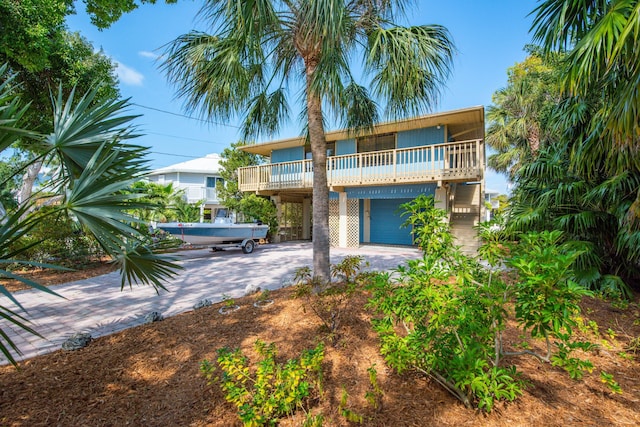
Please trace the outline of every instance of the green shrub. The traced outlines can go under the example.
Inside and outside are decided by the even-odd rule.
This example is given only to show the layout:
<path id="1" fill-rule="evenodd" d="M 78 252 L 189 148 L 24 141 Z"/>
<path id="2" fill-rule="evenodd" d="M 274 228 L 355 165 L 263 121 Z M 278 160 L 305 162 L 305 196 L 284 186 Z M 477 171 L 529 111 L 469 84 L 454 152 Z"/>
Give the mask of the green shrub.
<path id="1" fill-rule="evenodd" d="M 54 262 L 63 267 L 77 267 L 97 258 L 102 257 L 105 253 L 95 239 L 84 232 L 81 227 L 67 216 L 61 215 L 45 215 L 45 211 L 55 209 L 49 206 L 44 206 L 39 209 L 40 219 L 32 230 L 15 243 L 18 247 L 30 247 L 21 254 L 22 259 L 39 263 L 49 263 Z"/>
<path id="2" fill-rule="evenodd" d="M 501 302 L 504 294 L 504 283 L 496 280 L 484 286 L 476 285 L 487 275 L 479 269 L 473 270 L 470 263 L 449 264 L 432 255 L 425 255 L 422 259 L 410 261 L 407 267 L 398 269 L 400 276 L 397 281 L 391 280 L 389 274 L 380 274 L 371 287 L 372 293 L 369 305 L 381 315 L 372 323 L 381 340 L 381 352 L 390 366 L 401 373 L 407 370 L 417 370 L 431 377 L 464 403 L 468 407 L 477 406 L 488 411 L 492 409 L 495 400 L 515 400 L 522 392 L 522 384 L 513 367 L 500 367 L 495 361 L 500 359 L 496 349 L 496 335 L 504 326 L 505 311 Z"/>
<path id="3" fill-rule="evenodd" d="M 413 225 L 424 253 L 422 259 L 409 261 L 406 266 L 398 268 L 395 280 L 387 273 L 378 274 L 370 287 L 372 294 L 369 304 L 379 316 L 372 323 L 381 340 L 381 352 L 390 366 L 399 371 L 416 370 L 430 376 L 466 405 L 490 411 L 498 400 L 514 401 L 521 394 L 524 385 L 515 366 L 504 366 L 505 357 L 527 354 L 567 370 L 572 378 L 578 378 L 593 368 L 590 362 L 570 356 L 575 349 L 589 351 L 593 346 L 589 343 L 572 341 L 572 328 L 577 325 L 575 319 L 579 311 L 578 301 L 590 292 L 573 281 L 572 265 L 581 253 L 575 246 L 561 245 L 559 232 L 530 233 L 522 236 L 518 244 L 509 244 L 498 238 L 491 238 L 489 226 L 480 232 L 487 234 L 482 252 L 488 256 L 491 265 L 506 265 L 512 269 L 515 279 L 507 283 L 498 275 L 461 254 L 453 245 L 443 224 L 443 212 L 433 207 L 433 200 L 423 197 L 405 205 L 408 224 Z M 506 325 L 508 304 L 515 306 L 515 317 L 523 333 L 546 340 L 547 354 L 538 354 L 528 348 L 517 352 L 506 352 L 502 345 L 502 333 Z"/>
<path id="4" fill-rule="evenodd" d="M 322 343 L 318 344 L 315 349 L 303 351 L 299 359 L 291 359 L 283 364 L 276 363 L 277 350 L 274 343 L 267 344 L 259 340 L 255 344 L 255 349 L 261 358 L 253 374 L 250 369 L 248 360 L 239 349 L 233 350 L 226 348 L 218 350 L 217 364 L 221 373 L 217 379 L 226 395 L 226 400 L 234 404 L 238 410 L 238 415 L 244 426 L 276 425 L 280 418 L 292 414 L 297 410 L 304 407 L 308 400 L 322 392 L 322 363 L 324 356 L 324 348 Z M 203 360 L 200 368 L 210 384 L 217 380 L 214 376 L 216 369 L 209 361 Z M 321 425 L 322 419 L 314 416 L 309 425 Z"/>

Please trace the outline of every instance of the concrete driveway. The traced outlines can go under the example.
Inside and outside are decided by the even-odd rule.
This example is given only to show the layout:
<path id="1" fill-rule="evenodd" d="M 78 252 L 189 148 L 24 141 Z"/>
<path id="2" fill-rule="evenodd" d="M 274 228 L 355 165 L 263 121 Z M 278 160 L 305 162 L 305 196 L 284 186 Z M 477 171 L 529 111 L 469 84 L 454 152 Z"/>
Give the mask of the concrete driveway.
<path id="1" fill-rule="evenodd" d="M 14 295 L 27 310 L 27 316 L 35 330 L 42 334 L 44 339 L 25 333 L 0 318 L 0 326 L 11 338 L 23 354 L 15 359 L 22 360 L 60 349 L 63 342 L 76 332 L 89 332 L 93 338 L 106 335 L 144 323 L 144 315 L 156 310 L 166 318 L 192 309 L 195 304 L 206 298 L 216 303 L 226 295 L 234 298 L 243 296 L 247 287 L 258 286 L 262 289 L 277 289 L 290 283 L 297 269 L 304 266 L 312 266 L 312 244 L 307 241 L 258 246 L 254 253 L 245 255 L 238 248 L 217 252 L 202 249 L 180 252 L 176 254 L 185 269 L 177 277 L 165 284 L 167 291 L 162 291 L 158 294 L 149 286 L 136 286 L 120 291 L 119 273 L 115 272 L 105 275 L 51 287 L 65 299 L 34 290 L 19 291 Z M 360 255 L 369 262 L 372 270 L 387 270 L 421 256 L 419 249 L 404 247 L 365 246 L 358 249 L 331 249 L 331 263 L 337 263 L 347 255 Z M 12 303 L 4 296 L 0 296 L 0 305 L 14 309 Z M 8 363 L 0 355 L 0 364 Z"/>

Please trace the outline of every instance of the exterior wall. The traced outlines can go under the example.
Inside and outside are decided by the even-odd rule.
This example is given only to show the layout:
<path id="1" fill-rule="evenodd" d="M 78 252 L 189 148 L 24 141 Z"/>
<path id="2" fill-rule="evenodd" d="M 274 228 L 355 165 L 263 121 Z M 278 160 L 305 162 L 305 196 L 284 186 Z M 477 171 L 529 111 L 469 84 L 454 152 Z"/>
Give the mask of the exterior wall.
<path id="1" fill-rule="evenodd" d="M 148 181 L 163 184 L 173 183 L 175 189 L 180 189 L 185 190 L 185 195 L 189 203 L 194 203 L 204 199 L 206 207 L 218 207 L 219 203 L 215 189 L 206 187 L 206 177 L 217 177 L 217 174 L 188 173 L 184 172 L 179 173 L 175 173 L 161 174 L 148 176 Z M 161 178 L 164 176 L 163 181 Z"/>
<path id="2" fill-rule="evenodd" d="M 397 137 L 397 149 L 437 144 L 441 144 L 446 142 L 445 137 L 445 126 L 440 126 L 440 130 L 438 127 L 434 127 L 398 132 Z"/>
<path id="3" fill-rule="evenodd" d="M 304 160 L 304 147 L 293 147 L 285 149 L 277 150 L 272 151 L 271 159 L 271 163 L 278 163 L 287 162 L 291 161 Z"/>
<path id="4" fill-rule="evenodd" d="M 177 184 L 178 178 L 178 174 L 176 173 L 168 173 L 166 174 L 150 175 L 146 178 L 151 182 L 153 182 L 161 184 L 167 184 L 173 182 Z"/>
<path id="5" fill-rule="evenodd" d="M 358 140 L 346 131 L 329 133 L 327 137 L 334 155 L 327 159 L 327 183 L 331 191 L 329 197 L 331 245 L 351 247 L 363 243 L 375 243 L 412 245 L 412 231 L 400 226 L 405 221 L 398 210 L 398 206 L 422 194 L 435 196 L 438 207 L 448 210 L 449 216 L 463 209 L 477 210 L 475 202 L 465 207 L 463 191 L 456 195 L 456 186 L 464 182 L 484 182 L 484 109 L 476 107 L 470 109 L 378 125 L 372 134 L 382 138 L 382 142 L 370 140 L 364 152 L 359 153 Z M 241 188 L 245 191 L 254 191 L 258 194 L 308 197 L 312 189 L 313 168 L 309 159 L 305 160 L 304 140 L 300 138 L 267 143 L 261 148 L 248 151 L 271 156 L 271 164 L 244 169 L 239 172 Z M 468 224 L 457 223 L 466 230 Z M 389 149 L 395 140 L 394 150 Z"/>
<path id="6" fill-rule="evenodd" d="M 403 185 L 385 186 L 357 187 L 346 188 L 346 191 L 349 199 L 397 199 L 414 198 L 421 194 L 434 195 L 436 188 L 436 184 L 428 184 Z"/>

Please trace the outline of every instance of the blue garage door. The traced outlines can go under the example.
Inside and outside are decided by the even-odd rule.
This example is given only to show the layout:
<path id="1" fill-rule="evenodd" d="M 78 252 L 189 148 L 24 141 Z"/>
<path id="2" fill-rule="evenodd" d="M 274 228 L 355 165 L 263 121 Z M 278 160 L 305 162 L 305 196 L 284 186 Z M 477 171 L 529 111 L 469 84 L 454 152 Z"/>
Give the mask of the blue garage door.
<path id="1" fill-rule="evenodd" d="M 404 221 L 406 217 L 401 217 L 398 209 L 401 204 L 411 201 L 413 199 L 371 199 L 370 237 L 371 243 L 406 245 L 412 245 L 412 240 L 410 232 L 410 228 L 404 228 L 400 226 Z"/>

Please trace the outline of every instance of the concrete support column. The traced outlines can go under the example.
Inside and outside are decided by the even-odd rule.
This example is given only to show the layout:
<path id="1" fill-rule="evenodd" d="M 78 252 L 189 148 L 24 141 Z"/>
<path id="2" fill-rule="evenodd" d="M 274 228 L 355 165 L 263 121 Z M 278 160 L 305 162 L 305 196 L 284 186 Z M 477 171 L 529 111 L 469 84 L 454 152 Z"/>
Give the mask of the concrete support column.
<path id="1" fill-rule="evenodd" d="M 280 243 L 281 239 L 280 232 L 279 234 L 280 228 L 279 230 L 280 225 L 282 222 L 283 210 L 281 201 L 281 197 L 278 195 L 274 196 L 271 196 L 271 200 L 272 200 L 276 207 L 276 213 L 278 226 L 278 230 L 273 237 L 273 242 L 276 243 Z"/>
<path id="2" fill-rule="evenodd" d="M 307 240 L 311 240 L 311 199 L 305 197 L 302 202 L 302 239 Z"/>
<path id="3" fill-rule="evenodd" d="M 200 221 L 198 222 L 203 223 L 204 221 L 204 214 L 205 208 L 204 204 L 201 204 L 200 207 Z"/>
<path id="4" fill-rule="evenodd" d="M 348 217 L 347 200 L 347 196 L 346 192 L 339 192 L 339 241 L 338 246 L 341 248 L 346 248 L 348 245 Z"/>
<path id="5" fill-rule="evenodd" d="M 370 224 L 371 216 L 371 199 L 363 199 L 363 219 L 362 217 L 363 224 L 363 243 L 370 243 L 371 239 L 370 236 L 371 228 Z"/>
<path id="6" fill-rule="evenodd" d="M 434 197 L 435 207 L 444 210 L 448 213 L 450 213 L 450 208 L 448 205 L 449 196 L 448 193 L 448 186 L 440 186 L 436 188 Z"/>

